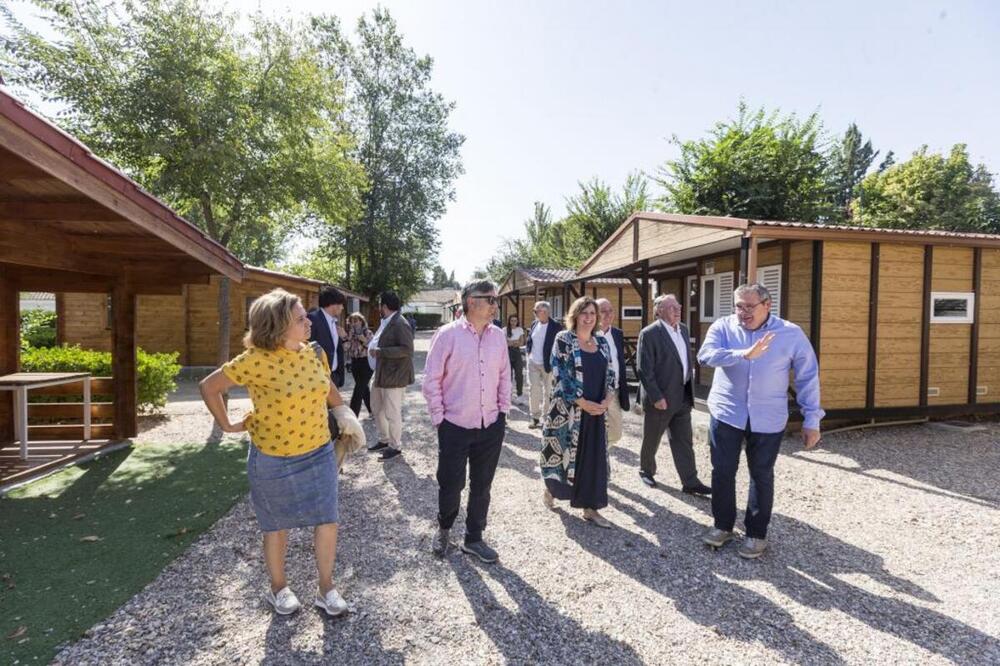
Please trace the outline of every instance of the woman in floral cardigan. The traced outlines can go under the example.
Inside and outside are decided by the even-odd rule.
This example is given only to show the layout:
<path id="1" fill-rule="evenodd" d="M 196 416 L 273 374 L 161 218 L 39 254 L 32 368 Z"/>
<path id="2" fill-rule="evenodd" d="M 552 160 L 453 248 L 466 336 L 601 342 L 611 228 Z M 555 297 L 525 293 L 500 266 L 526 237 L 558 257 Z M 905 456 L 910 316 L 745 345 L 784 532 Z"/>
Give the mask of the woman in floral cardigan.
<path id="1" fill-rule="evenodd" d="M 549 413 L 545 416 L 540 466 L 545 486 L 543 500 L 547 508 L 554 509 L 556 499 L 569 500 L 572 507 L 584 509 L 583 518 L 608 529 L 612 525 L 597 511 L 608 505 L 607 492 L 609 469 L 605 417 L 609 403 L 617 394 L 616 377 L 611 367 L 610 348 L 605 339 L 595 335 L 598 313 L 597 303 L 591 297 L 581 297 L 572 304 L 566 318 L 566 329 L 556 336 L 551 358 L 553 388 Z"/>

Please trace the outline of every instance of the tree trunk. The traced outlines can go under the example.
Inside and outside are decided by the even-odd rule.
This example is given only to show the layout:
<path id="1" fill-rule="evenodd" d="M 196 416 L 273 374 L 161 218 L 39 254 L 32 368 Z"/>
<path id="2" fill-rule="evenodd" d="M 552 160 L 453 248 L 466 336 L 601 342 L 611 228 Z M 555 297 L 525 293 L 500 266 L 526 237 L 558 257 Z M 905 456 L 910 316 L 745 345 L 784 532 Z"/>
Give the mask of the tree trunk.
<path id="1" fill-rule="evenodd" d="M 230 331 L 231 323 L 229 302 L 230 304 L 230 281 L 228 277 L 222 276 L 219 281 L 218 300 L 218 318 L 219 324 L 218 351 L 217 364 L 220 366 L 229 361 L 230 353 Z M 224 394 L 224 399 L 228 398 L 228 394 Z"/>

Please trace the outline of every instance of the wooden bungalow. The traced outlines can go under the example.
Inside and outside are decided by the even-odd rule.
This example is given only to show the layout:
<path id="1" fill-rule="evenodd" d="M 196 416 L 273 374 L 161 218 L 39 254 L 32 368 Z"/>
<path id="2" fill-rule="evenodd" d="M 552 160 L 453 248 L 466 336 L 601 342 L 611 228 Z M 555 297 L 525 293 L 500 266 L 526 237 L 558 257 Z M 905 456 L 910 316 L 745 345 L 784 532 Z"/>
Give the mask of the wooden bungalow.
<path id="1" fill-rule="evenodd" d="M 615 325 L 621 327 L 627 339 L 637 339 L 643 317 L 643 302 L 638 281 L 624 277 L 600 277 L 590 280 L 579 280 L 576 271 L 569 269 L 537 268 L 516 268 L 503 283 L 498 292 L 501 297 L 501 319 L 505 322 L 508 315 L 516 313 L 526 326 L 533 320 L 532 308 L 535 302 L 542 300 L 550 302 L 552 306 L 552 316 L 561 320 L 572 301 L 585 294 L 597 298 L 607 298 L 613 305 L 617 314 Z"/>
<path id="2" fill-rule="evenodd" d="M 208 284 L 185 285 L 179 295 L 140 295 L 137 306 L 136 345 L 148 352 L 179 352 L 179 363 L 185 366 L 215 366 L 218 361 L 218 293 L 220 277 L 212 277 Z M 284 273 L 248 266 L 242 283 L 230 286 L 230 357 L 243 351 L 242 339 L 247 327 L 249 307 L 258 296 L 280 287 L 298 295 L 307 309 L 317 308 L 319 292 L 324 282 Z M 106 294 L 82 293 L 59 293 L 57 297 L 57 343 L 62 344 L 77 344 L 85 348 L 106 351 L 111 348 L 111 321 L 113 310 Z M 358 311 L 367 298 L 340 287 L 348 299 L 347 312 Z"/>
<path id="3" fill-rule="evenodd" d="M 774 297 L 773 311 L 801 326 L 817 351 L 821 372 L 822 404 L 831 419 L 899 418 L 1000 411 L 1000 235 L 882 229 L 640 212 L 630 217 L 583 265 L 575 279 L 589 282 L 600 277 L 627 277 L 643 284 L 656 284 L 658 293 L 677 293 L 696 348 L 714 319 L 732 313 L 734 287 L 751 279 L 766 284 Z M 704 396 L 711 383 L 712 369 L 698 368 L 698 393 Z"/>
<path id="4" fill-rule="evenodd" d="M 207 284 L 212 276 L 223 275 L 238 283 L 243 279 L 244 267 L 232 254 L 75 140 L 0 88 L 0 374 L 9 390 L 0 391 L 0 485 L 47 467 L 93 454 L 112 442 L 137 435 L 136 392 L 136 308 L 138 296 L 181 294 L 186 284 Z M 92 406 L 93 414 L 105 409 L 112 423 L 93 430 L 91 442 L 82 442 L 82 424 L 72 433 L 51 431 L 52 426 L 31 426 L 29 440 L 76 440 L 72 442 L 32 444 L 26 461 L 13 448 L 16 415 L 18 423 L 36 414 L 35 410 L 66 410 L 66 405 L 32 406 L 26 415 L 14 406 L 24 404 L 13 397 L 24 393 L 25 375 L 9 376 L 19 372 L 19 292 L 88 292 L 111 298 L 113 316 L 108 333 L 113 369 L 109 387 L 93 391 L 113 394 L 113 404 Z M 56 411 L 43 411 L 40 416 L 54 415 Z"/>

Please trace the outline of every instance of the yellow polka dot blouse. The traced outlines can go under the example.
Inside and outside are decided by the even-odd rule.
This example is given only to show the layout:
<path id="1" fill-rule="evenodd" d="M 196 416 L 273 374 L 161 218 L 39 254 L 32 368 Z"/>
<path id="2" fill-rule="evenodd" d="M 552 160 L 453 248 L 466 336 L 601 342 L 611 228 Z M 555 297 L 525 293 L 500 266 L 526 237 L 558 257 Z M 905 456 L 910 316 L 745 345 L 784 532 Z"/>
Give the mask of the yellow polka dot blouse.
<path id="1" fill-rule="evenodd" d="M 324 357 L 322 362 L 308 344 L 298 353 L 281 347 L 273 351 L 255 348 L 248 349 L 222 367 L 223 373 L 234 382 L 247 387 L 253 404 L 253 412 L 247 422 L 247 428 L 253 442 L 259 450 L 269 455 L 288 456 L 304 454 L 325 444 L 330 440 L 326 407 L 326 397 L 330 389 L 330 369 Z"/>

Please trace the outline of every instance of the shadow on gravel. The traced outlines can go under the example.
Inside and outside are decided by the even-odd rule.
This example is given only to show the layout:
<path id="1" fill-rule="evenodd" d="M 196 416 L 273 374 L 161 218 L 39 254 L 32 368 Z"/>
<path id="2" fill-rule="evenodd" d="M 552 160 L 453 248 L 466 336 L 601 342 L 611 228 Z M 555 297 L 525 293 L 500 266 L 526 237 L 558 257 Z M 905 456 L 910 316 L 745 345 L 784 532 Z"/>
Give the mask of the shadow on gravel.
<path id="1" fill-rule="evenodd" d="M 990 508 L 1000 508 L 1000 453 L 995 431 L 971 433 L 961 433 L 935 430 L 925 425 L 894 427 L 896 437 L 884 437 L 889 431 L 862 431 L 834 434 L 824 439 L 823 447 L 834 454 L 853 459 L 857 466 L 848 466 L 832 460 L 822 460 L 815 456 L 793 456 L 799 460 L 926 493 Z M 883 470 L 911 479 L 915 484 L 872 473 Z M 792 448 L 793 454 L 801 448 Z"/>
<path id="2" fill-rule="evenodd" d="M 474 613 L 477 625 L 490 639 L 508 663 L 580 663 L 641 664 L 641 658 L 631 647 L 602 633 L 588 630 L 571 617 L 562 613 L 548 602 L 518 575 L 500 563 L 480 566 L 467 557 L 450 559 L 449 563 Z M 500 602 L 485 582 L 485 578 L 491 578 L 502 586 L 517 608 L 510 609 Z"/>
<path id="3" fill-rule="evenodd" d="M 903 594 L 929 604 L 939 601 L 914 583 L 886 572 L 882 557 L 856 547 L 785 515 L 774 516 L 781 533 L 761 560 L 750 562 L 739 559 L 732 544 L 714 553 L 698 542 L 704 526 L 682 515 L 671 512 L 653 500 L 611 484 L 611 506 L 631 517 L 639 527 L 657 537 L 658 544 L 622 530 L 598 534 L 574 516 L 560 513 L 567 535 L 589 552 L 601 558 L 636 581 L 674 601 L 677 610 L 698 624 L 712 628 L 721 635 L 747 642 L 759 640 L 785 658 L 797 662 L 842 663 L 836 649 L 796 626 L 794 618 L 777 603 L 742 585 L 763 582 L 774 586 L 777 591 L 798 603 L 821 610 L 837 610 L 868 625 L 959 663 L 996 663 L 1000 655 L 999 640 L 939 612 L 895 598 Z M 878 595 L 844 581 L 843 576 L 863 576 L 892 591 L 892 596 Z M 663 491 L 692 506 L 701 508 L 703 500 Z"/>
<path id="4" fill-rule="evenodd" d="M 260 663 L 267 666 L 313 664 L 343 663 L 347 660 L 352 663 L 405 664 L 404 656 L 397 651 L 380 648 L 375 651 L 367 650 L 363 655 L 335 654 L 341 632 L 353 630 L 346 625 L 348 617 L 330 618 L 312 604 L 312 598 L 304 598 L 302 609 L 292 616 L 284 617 L 273 614 L 266 633 L 265 644 L 265 653 Z M 292 644 L 299 615 L 304 613 L 314 613 L 321 617 L 323 629 L 323 654 L 295 648 Z"/>

